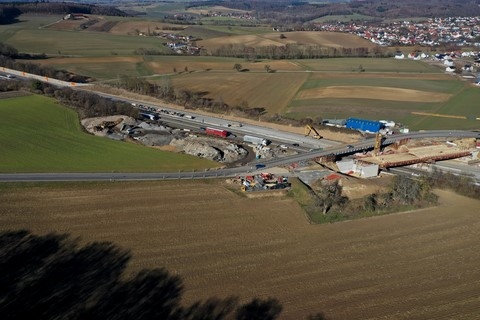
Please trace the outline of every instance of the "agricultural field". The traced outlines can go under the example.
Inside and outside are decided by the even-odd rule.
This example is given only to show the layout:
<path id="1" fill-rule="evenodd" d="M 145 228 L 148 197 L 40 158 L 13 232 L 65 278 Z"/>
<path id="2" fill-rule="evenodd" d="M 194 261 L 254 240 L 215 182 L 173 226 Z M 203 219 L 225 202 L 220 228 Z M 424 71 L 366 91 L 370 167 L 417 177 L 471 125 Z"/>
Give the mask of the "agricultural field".
<path id="1" fill-rule="evenodd" d="M 160 31 L 168 26 L 151 19 L 108 18 L 114 25 L 106 32 L 76 31 L 69 29 L 53 29 L 53 25 L 48 28 L 46 18 L 31 18 L 27 16 L 19 24 L 0 27 L 0 38 L 24 52 L 43 52 L 51 54 L 52 58 L 32 62 L 70 71 L 92 77 L 98 81 L 114 82 L 122 75 L 145 77 L 160 84 L 167 75 L 176 89 L 196 90 L 200 95 L 233 105 L 265 108 L 269 115 L 280 113 L 292 118 L 339 118 L 358 117 L 378 120 L 383 119 L 393 120 L 404 124 L 412 130 L 431 129 L 479 129 L 477 102 L 480 98 L 480 90 L 470 82 L 444 73 L 444 68 L 425 61 L 367 58 L 344 58 L 281 60 L 260 59 L 253 61 L 242 59 L 205 56 L 147 56 L 133 55 L 138 47 L 162 51 L 167 50 L 162 44 L 166 39 L 132 35 L 139 32 Z M 211 50 L 224 45 L 284 45 L 289 43 L 308 44 L 334 48 L 351 47 L 366 47 L 373 49 L 373 43 L 348 34 L 321 32 L 288 32 L 282 40 L 279 32 L 272 32 L 270 28 L 214 25 L 194 25 L 178 32 L 203 39 L 196 44 Z M 445 115 L 451 118 L 420 115 L 414 112 Z M 238 72 L 232 67 L 240 63 L 244 72 Z M 267 74 L 265 65 L 274 71 Z M 56 24 L 52 16 L 51 23 Z"/>
<path id="2" fill-rule="evenodd" d="M 158 150 L 130 143 L 116 141 L 90 135 L 82 131 L 78 116 L 73 110 L 59 105 L 53 100 L 42 96 L 32 95 L 20 97 L 0 99 L 0 169 L 1 173 L 26 172 L 155 172 L 202 169 L 219 166 L 214 162 L 191 156 Z"/>
<path id="3" fill-rule="evenodd" d="M 246 46 L 256 47 L 269 46 L 282 46 L 288 44 L 307 44 L 332 48 L 355 48 L 359 47 L 372 48 L 376 45 L 366 40 L 350 34 L 345 34 L 326 32 L 293 32 L 283 33 L 285 38 L 279 36 L 282 34 L 278 32 L 269 32 L 271 33 L 259 34 L 255 34 L 219 37 L 206 40 L 198 41 L 198 44 L 212 51 L 219 47 L 232 44 L 233 45 L 242 44 Z"/>
<path id="4" fill-rule="evenodd" d="M 440 190 L 440 205 L 435 208 L 326 225 L 309 225 L 299 205 L 291 197 L 245 198 L 223 180 L 192 181 L 35 184 L 0 184 L 0 230 L 27 228 L 35 233 L 60 232 L 82 237 L 82 241 L 111 241 L 120 246 L 131 250 L 133 256 L 128 269 L 132 273 L 144 268 L 166 267 L 172 274 L 181 276 L 185 287 L 184 302 L 188 303 L 214 296 L 219 298 L 237 294 L 243 302 L 255 297 L 279 299 L 284 309 L 279 319 L 305 319 L 309 315 L 322 312 L 329 319 L 476 319 L 480 317 L 478 306 L 478 289 L 480 274 L 480 217 L 477 210 L 480 202 Z"/>
<path id="5" fill-rule="evenodd" d="M 257 106 L 266 108 L 269 113 L 283 113 L 288 104 L 295 95 L 301 83 L 307 78 L 307 74 L 303 73 L 269 73 L 263 72 L 260 74 L 250 73 L 228 74 L 222 75 L 218 73 L 213 73 L 209 72 L 175 77 L 173 80 L 174 87 L 179 87 L 188 88 L 197 92 L 207 92 L 206 96 L 214 99 L 218 101 L 223 101 L 231 105 L 256 107 Z M 218 85 L 211 85 L 216 82 Z"/>
<path id="6" fill-rule="evenodd" d="M 124 55 L 132 55 L 134 50 L 141 48 L 155 48 L 159 50 L 165 49 L 161 40 L 155 37 L 142 37 L 135 34 L 111 34 L 107 32 L 82 31 L 76 29 L 83 21 L 74 21 L 76 25 L 70 25 L 69 22 L 60 21 L 61 17 L 57 16 L 45 16 L 41 19 L 36 17 L 26 16 L 22 15 L 20 18 L 21 22 L 13 25 L 4 25 L 0 26 L 0 40 L 13 46 L 22 52 L 35 53 L 43 53 L 54 56 L 101 56 Z M 55 28 L 58 23 L 67 23 L 63 27 Z M 114 22 L 120 19 L 115 17 Z"/>

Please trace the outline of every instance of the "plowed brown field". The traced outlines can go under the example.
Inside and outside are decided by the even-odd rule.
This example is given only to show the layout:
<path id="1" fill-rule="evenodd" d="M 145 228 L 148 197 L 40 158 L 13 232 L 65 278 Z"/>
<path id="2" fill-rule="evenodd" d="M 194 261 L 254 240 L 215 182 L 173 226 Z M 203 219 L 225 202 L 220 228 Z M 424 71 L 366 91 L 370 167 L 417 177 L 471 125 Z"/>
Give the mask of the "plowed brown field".
<path id="1" fill-rule="evenodd" d="M 322 311 L 331 319 L 478 319 L 480 315 L 480 300 L 478 292 L 480 285 L 480 217 L 478 210 L 480 202 L 441 191 L 441 205 L 437 208 L 328 225 L 309 225 L 297 203 L 291 198 L 248 199 L 229 191 L 224 183 L 213 181 L 168 181 L 159 182 L 111 183 L 13 189 L 8 187 L 0 189 L 0 229 L 27 228 L 37 233 L 53 231 L 70 233 L 89 241 L 111 241 L 132 250 L 131 271 L 163 265 L 173 273 L 181 275 L 184 280 L 186 292 L 184 297 L 187 302 L 213 296 L 237 295 L 246 300 L 254 296 L 278 298 L 284 307 L 281 319 L 304 319 L 307 315 Z"/>
<path id="2" fill-rule="evenodd" d="M 280 38 L 280 33 L 276 32 L 258 35 L 239 35 L 233 36 L 217 37 L 210 39 L 198 41 L 198 44 L 210 51 L 217 49 L 222 46 L 240 44 L 253 47 L 272 46 L 283 46 L 287 44 L 312 45 L 335 48 L 356 48 L 360 47 L 371 48 L 375 46 L 372 42 L 350 34 L 337 33 L 331 32 L 307 32 L 303 31 L 301 32 L 289 32 L 284 34 L 285 38 Z"/>

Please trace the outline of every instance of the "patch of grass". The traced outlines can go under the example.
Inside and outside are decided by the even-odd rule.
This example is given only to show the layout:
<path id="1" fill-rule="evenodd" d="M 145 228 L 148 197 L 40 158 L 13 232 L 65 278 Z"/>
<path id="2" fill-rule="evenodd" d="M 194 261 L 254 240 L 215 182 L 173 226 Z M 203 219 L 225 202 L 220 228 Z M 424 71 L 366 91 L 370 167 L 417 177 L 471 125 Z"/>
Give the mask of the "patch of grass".
<path id="1" fill-rule="evenodd" d="M 291 188 L 289 194 L 292 197 L 304 208 L 313 204 L 312 192 L 307 185 L 306 185 L 301 181 L 297 178 L 290 178 L 289 181 L 291 184 Z"/>
<path id="2" fill-rule="evenodd" d="M 0 172 L 133 172 L 160 172 L 211 168 L 217 166 L 214 162 L 187 155 L 161 151 L 130 143 L 110 140 L 106 138 L 92 136 L 83 132 L 76 113 L 72 110 L 57 104 L 51 99 L 41 96 L 33 95 L 31 96 L 0 100 L 0 144 L 2 152 L 0 154 Z"/>

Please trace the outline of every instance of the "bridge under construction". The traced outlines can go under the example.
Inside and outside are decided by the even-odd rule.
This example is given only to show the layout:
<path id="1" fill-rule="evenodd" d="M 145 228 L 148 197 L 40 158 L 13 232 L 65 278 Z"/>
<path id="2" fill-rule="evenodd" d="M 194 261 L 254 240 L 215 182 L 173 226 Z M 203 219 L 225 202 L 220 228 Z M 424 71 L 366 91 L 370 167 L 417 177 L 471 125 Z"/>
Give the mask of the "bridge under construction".
<path id="1" fill-rule="evenodd" d="M 373 164 L 378 164 L 380 168 L 386 168 L 410 165 L 418 163 L 432 163 L 438 161 L 459 158 L 471 155 L 472 151 L 471 150 L 450 145 L 441 144 L 439 145 L 435 145 L 416 147 L 405 148 L 396 152 L 392 152 L 390 153 L 386 152 L 379 154 L 376 156 L 361 156 L 357 157 L 357 160 L 363 162 Z"/>

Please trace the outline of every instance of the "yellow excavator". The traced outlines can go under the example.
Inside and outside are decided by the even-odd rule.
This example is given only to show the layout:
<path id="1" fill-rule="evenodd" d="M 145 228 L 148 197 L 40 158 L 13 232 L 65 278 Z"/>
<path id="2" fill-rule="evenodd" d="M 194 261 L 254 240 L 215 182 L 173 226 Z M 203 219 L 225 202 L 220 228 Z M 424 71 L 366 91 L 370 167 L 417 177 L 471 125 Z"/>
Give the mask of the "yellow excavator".
<path id="1" fill-rule="evenodd" d="M 375 139 L 375 141 L 373 153 L 375 156 L 379 154 L 382 144 L 384 136 L 380 133 L 377 133 Z"/>
<path id="2" fill-rule="evenodd" d="M 112 121 L 102 121 L 99 125 L 95 126 L 95 130 L 98 131 L 100 131 L 106 129 L 111 129 L 122 122 L 125 119 L 121 118 L 116 119 L 118 120 Z"/>
<path id="3" fill-rule="evenodd" d="M 317 139 L 321 139 L 322 137 L 315 128 L 309 125 L 306 125 L 305 128 L 305 136 L 310 136 L 308 135 L 312 134 L 313 138 Z M 313 135 L 312 133 L 313 131 Z"/>

